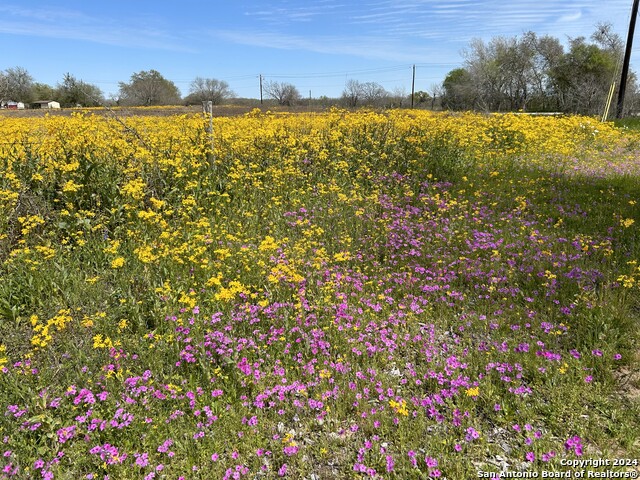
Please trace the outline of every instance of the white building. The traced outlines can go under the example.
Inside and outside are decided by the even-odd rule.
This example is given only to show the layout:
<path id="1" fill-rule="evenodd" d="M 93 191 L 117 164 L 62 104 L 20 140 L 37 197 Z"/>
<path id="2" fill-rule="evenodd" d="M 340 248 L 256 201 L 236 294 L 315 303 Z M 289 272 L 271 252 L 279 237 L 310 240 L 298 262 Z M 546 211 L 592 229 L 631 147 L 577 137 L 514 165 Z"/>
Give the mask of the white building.
<path id="1" fill-rule="evenodd" d="M 60 103 L 55 101 L 45 100 L 41 101 L 37 101 L 32 104 L 33 108 L 48 109 L 60 109 Z"/>
<path id="2" fill-rule="evenodd" d="M 0 103 L 0 108 L 12 110 L 20 110 L 25 108 L 25 106 L 23 102 L 10 101 L 3 101 L 1 102 Z"/>

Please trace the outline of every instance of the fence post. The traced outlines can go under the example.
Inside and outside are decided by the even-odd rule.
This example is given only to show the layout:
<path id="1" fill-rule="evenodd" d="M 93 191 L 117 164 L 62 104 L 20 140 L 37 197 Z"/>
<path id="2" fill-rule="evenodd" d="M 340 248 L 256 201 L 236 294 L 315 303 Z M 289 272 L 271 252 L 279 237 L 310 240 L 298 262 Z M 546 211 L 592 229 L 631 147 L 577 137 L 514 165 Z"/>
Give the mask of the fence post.
<path id="1" fill-rule="evenodd" d="M 202 104 L 203 109 L 203 113 L 206 119 L 208 117 L 209 121 L 208 125 L 205 125 L 205 130 L 208 135 L 210 140 L 211 152 L 208 156 L 209 163 L 214 167 L 214 153 L 213 155 L 214 147 L 213 122 L 213 101 L 203 101 Z"/>

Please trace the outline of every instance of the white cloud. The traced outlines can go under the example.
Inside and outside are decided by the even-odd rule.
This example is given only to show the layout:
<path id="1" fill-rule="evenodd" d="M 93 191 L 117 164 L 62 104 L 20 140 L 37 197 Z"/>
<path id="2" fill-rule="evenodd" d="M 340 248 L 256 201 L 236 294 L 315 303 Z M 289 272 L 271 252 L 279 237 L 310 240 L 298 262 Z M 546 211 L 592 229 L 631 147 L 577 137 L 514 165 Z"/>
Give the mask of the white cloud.
<path id="1" fill-rule="evenodd" d="M 582 11 L 578 11 L 574 13 L 561 16 L 559 20 L 561 22 L 573 22 L 579 20 L 582 16 Z"/>
<path id="2" fill-rule="evenodd" d="M 137 47 L 176 51 L 191 51 L 180 44 L 176 38 L 161 29 L 136 25 L 132 18 L 127 22 L 89 16 L 80 12 L 64 9 L 30 9 L 12 5 L 2 5 L 0 9 L 4 21 L 0 22 L 0 33 L 25 36 L 52 38 L 84 41 L 122 47 Z"/>

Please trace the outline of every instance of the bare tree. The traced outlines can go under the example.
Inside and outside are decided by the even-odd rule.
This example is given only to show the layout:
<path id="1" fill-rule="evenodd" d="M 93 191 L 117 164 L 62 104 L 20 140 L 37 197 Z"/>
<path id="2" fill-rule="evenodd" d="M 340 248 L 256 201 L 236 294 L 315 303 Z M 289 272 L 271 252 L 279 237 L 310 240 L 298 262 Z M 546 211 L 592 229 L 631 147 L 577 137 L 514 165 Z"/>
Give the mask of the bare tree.
<path id="1" fill-rule="evenodd" d="M 0 72 L 0 105 L 4 105 L 4 100 L 5 102 L 8 98 L 9 86 L 9 82 L 7 77 L 5 73 L 1 71 Z"/>
<path id="2" fill-rule="evenodd" d="M 598 23 L 596 27 L 596 31 L 591 35 L 591 39 L 597 43 L 603 49 L 613 52 L 615 55 L 622 56 L 624 50 L 625 44 L 622 38 L 618 34 L 613 31 L 612 23 L 606 22 L 604 23 Z"/>
<path id="3" fill-rule="evenodd" d="M 374 105 L 379 106 L 388 98 L 389 94 L 381 85 L 375 82 L 366 82 L 361 85 L 363 102 L 368 105 Z"/>
<path id="4" fill-rule="evenodd" d="M 27 70 L 21 67 L 7 68 L 4 72 L 0 72 L 0 100 L 11 100 L 15 101 L 28 102 L 32 100 L 32 89 L 34 82 L 33 77 L 29 74 Z"/>
<path id="5" fill-rule="evenodd" d="M 487 111 L 499 111 L 509 107 L 506 93 L 506 86 L 509 81 L 509 72 L 504 62 L 508 55 L 508 39 L 501 37 L 496 37 L 486 44 L 482 39 L 476 38 L 471 41 L 469 49 L 464 52 L 466 68 L 470 75 L 475 90 L 477 94 L 476 100 L 479 107 Z"/>
<path id="6" fill-rule="evenodd" d="M 225 100 L 233 96 L 234 92 L 230 88 L 227 82 L 211 78 L 196 77 L 191 83 L 189 93 L 189 95 L 185 98 L 185 102 L 190 103 L 199 103 L 205 101 L 212 101 L 214 105 L 219 105 Z"/>
<path id="7" fill-rule="evenodd" d="M 392 92 L 387 94 L 387 98 L 389 101 L 389 105 L 393 108 L 402 108 L 407 100 L 408 99 L 410 103 L 410 95 L 408 95 L 404 87 L 395 87 Z"/>
<path id="8" fill-rule="evenodd" d="M 349 107 L 356 107 L 360 99 L 361 93 L 361 85 L 359 81 L 351 79 L 346 82 L 345 87 L 342 93 L 342 100 L 345 105 Z"/>
<path id="9" fill-rule="evenodd" d="M 443 88 L 442 84 L 434 83 L 433 83 L 430 88 L 431 92 L 431 96 L 429 97 L 431 102 L 431 110 L 435 110 L 436 102 L 442 98 L 443 94 Z"/>
<path id="10" fill-rule="evenodd" d="M 558 87 L 553 77 L 552 73 L 559 65 L 564 55 L 564 49 L 560 42 L 557 38 L 546 35 L 538 38 L 534 32 L 529 32 L 525 34 L 535 51 L 532 64 L 531 82 L 535 97 L 531 103 L 534 109 L 545 111 L 552 109 L 558 109 Z"/>
<path id="11" fill-rule="evenodd" d="M 342 95 L 342 99 L 345 104 L 350 107 L 355 107 L 358 105 L 382 106 L 385 101 L 389 99 L 390 95 L 380 84 L 373 82 L 360 82 L 356 80 L 348 80 L 345 85 Z"/>
<path id="12" fill-rule="evenodd" d="M 264 83 L 264 90 L 268 97 L 275 99 L 279 105 L 288 106 L 292 106 L 301 100 L 301 96 L 297 88 L 290 83 L 269 81 Z"/>
<path id="13" fill-rule="evenodd" d="M 120 101 L 126 104 L 135 105 L 151 106 L 158 105 L 175 105 L 180 103 L 180 92 L 174 83 L 164 78 L 160 73 L 155 70 L 149 70 L 132 74 L 129 83 L 119 82 L 120 96 Z"/>

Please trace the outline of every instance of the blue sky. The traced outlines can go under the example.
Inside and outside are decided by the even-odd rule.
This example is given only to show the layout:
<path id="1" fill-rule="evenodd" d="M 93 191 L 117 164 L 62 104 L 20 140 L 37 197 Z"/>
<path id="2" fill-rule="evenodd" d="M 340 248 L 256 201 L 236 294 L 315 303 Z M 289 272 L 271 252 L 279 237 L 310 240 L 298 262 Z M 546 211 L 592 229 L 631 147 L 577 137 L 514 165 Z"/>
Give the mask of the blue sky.
<path id="1" fill-rule="evenodd" d="M 339 96 L 347 79 L 378 82 L 388 90 L 400 89 L 410 93 L 412 64 L 416 64 L 416 90 L 427 90 L 441 82 L 448 71 L 463 64 L 462 51 L 474 37 L 488 40 L 494 36 L 516 36 L 530 30 L 540 34 L 550 34 L 564 41 L 569 37 L 590 36 L 598 22 L 611 21 L 615 31 L 625 38 L 632 0 L 314 0 L 279 0 L 266 2 L 254 0 L 210 1 L 84 0 L 32 1 L 6 0 L 0 4 L 0 70 L 17 66 L 25 67 L 36 80 L 54 86 L 68 71 L 77 78 L 98 85 L 107 96 L 117 93 L 119 81 L 128 81 L 132 73 L 152 69 L 157 70 L 187 94 L 191 80 L 197 76 L 224 79 L 239 96 L 256 98 L 259 94 L 258 74 L 268 80 L 290 82 L 297 86 L 304 96 Z M 634 51 L 640 49 L 640 41 L 637 34 Z M 631 65 L 640 55 L 634 54 Z"/>

